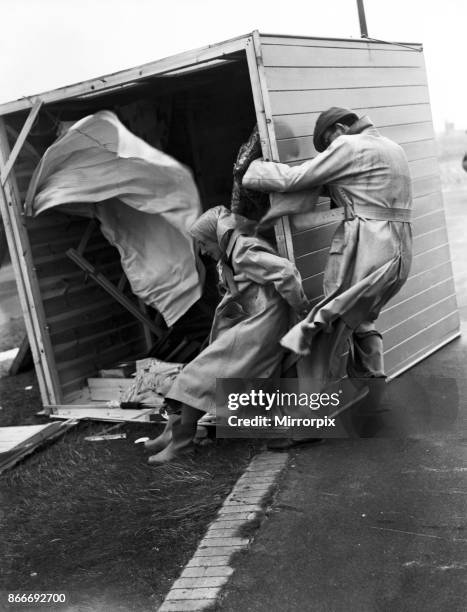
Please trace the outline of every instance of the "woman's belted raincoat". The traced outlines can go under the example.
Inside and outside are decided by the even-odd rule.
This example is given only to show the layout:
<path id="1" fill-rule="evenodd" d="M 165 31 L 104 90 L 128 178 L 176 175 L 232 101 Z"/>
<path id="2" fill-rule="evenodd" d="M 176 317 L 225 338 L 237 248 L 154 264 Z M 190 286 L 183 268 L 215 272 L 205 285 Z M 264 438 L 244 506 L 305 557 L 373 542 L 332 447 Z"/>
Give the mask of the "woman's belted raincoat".
<path id="1" fill-rule="evenodd" d="M 216 310 L 211 332 L 209 345 L 192 361 L 186 365 L 178 376 L 166 397 L 189 405 L 202 411 L 214 413 L 216 405 L 216 378 L 269 378 L 279 372 L 284 352 L 279 343 L 280 339 L 289 329 L 291 309 L 300 314 L 309 304 L 303 291 L 300 274 L 293 263 L 277 254 L 267 240 L 229 228 L 222 222 L 232 214 L 225 208 L 217 225 L 216 239 L 224 252 L 219 267 L 222 287 L 225 292 Z"/>

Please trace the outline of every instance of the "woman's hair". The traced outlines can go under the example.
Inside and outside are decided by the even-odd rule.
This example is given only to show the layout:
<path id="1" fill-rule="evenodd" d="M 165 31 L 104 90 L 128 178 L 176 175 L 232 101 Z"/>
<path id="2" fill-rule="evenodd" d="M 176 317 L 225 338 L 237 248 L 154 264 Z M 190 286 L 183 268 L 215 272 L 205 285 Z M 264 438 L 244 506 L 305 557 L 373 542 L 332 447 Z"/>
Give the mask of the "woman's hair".
<path id="1" fill-rule="evenodd" d="M 220 205 L 209 209 L 202 214 L 190 229 L 191 235 L 199 242 L 213 242 L 218 244 L 222 251 L 225 251 L 228 242 L 233 231 L 237 229 L 250 234 L 253 233 L 256 223 L 240 215 L 235 214 L 224 206 Z"/>

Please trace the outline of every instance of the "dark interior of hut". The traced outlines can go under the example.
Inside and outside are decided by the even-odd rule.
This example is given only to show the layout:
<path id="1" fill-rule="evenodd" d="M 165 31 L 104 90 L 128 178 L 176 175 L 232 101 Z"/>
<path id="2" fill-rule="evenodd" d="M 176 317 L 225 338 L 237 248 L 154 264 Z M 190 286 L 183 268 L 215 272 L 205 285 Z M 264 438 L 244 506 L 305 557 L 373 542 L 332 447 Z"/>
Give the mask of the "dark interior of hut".
<path id="1" fill-rule="evenodd" d="M 232 191 L 232 170 L 240 147 L 248 138 L 256 122 L 255 112 L 247 63 L 244 54 L 237 54 L 208 66 L 197 66 L 136 82 L 107 93 L 94 93 L 48 105 L 42 109 L 18 161 L 15 174 L 20 198 L 23 203 L 31 176 L 39 159 L 56 138 L 63 126 L 101 110 L 112 110 L 129 130 L 153 146 L 169 154 L 192 170 L 204 210 L 219 204 L 230 206 Z M 63 402 L 77 401 L 89 377 L 96 376 L 101 369 L 147 356 L 167 361 L 187 362 L 195 357 L 207 339 L 218 297 L 215 266 L 205 259 L 207 275 L 202 299 L 193 306 L 169 330 L 156 310 L 142 308 L 160 330 L 159 336 L 148 330 L 66 256 L 67 249 L 78 246 L 90 220 L 57 212 L 48 212 L 35 218 L 26 217 L 26 226 L 45 319 L 55 359 Z M 131 291 L 122 274 L 117 250 L 108 243 L 96 227 L 88 237 L 84 254 L 87 260 L 116 287 L 132 299 Z M 25 119 L 24 113 L 7 116 L 7 127 L 12 147 Z"/>

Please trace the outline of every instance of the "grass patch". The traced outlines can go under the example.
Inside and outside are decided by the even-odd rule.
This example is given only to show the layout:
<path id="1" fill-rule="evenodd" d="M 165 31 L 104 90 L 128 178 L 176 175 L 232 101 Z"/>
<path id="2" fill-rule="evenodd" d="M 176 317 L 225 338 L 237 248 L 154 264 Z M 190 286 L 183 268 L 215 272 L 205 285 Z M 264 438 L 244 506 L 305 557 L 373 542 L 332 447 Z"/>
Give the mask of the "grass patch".
<path id="1" fill-rule="evenodd" d="M 69 612 L 152 612 L 162 601 L 173 581 L 194 552 L 208 525 L 260 444 L 256 441 L 218 440 L 213 445 L 197 449 L 194 455 L 163 467 L 153 467 L 146 464 L 147 455 L 141 446 L 133 443 L 141 435 L 156 436 L 160 428 L 147 424 L 124 424 L 118 431 L 126 432 L 127 440 L 88 442 L 83 437 L 102 432 L 110 423 L 84 422 L 49 446 L 37 451 L 0 477 L 0 546 L 2 553 L 0 591 L 70 592 L 71 603 L 64 608 Z M 30 372 L 18 376 L 0 378 L 0 426 L 32 424 L 48 421 L 34 416 L 41 406 L 35 374 Z"/>
<path id="2" fill-rule="evenodd" d="M 8 350 L 17 347 L 19 347 L 26 333 L 24 321 L 22 316 L 9 318 L 11 319 L 0 325 L 0 351 Z"/>

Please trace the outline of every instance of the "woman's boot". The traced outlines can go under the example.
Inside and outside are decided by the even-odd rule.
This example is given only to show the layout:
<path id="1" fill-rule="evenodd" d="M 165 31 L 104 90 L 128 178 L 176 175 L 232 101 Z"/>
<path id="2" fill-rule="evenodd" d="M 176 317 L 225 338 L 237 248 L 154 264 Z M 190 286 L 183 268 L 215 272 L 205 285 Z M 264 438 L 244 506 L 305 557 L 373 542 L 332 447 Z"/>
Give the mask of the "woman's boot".
<path id="1" fill-rule="evenodd" d="M 172 426 L 176 421 L 181 419 L 181 416 L 177 414 L 169 414 L 165 427 L 161 434 L 157 437 L 144 443 L 144 447 L 145 449 L 154 453 L 158 453 L 168 446 L 172 439 Z"/>
<path id="2" fill-rule="evenodd" d="M 193 441 L 196 434 L 197 426 L 197 421 L 202 414 L 200 411 L 184 405 L 182 409 L 182 414 L 180 418 L 172 423 L 172 440 L 163 450 L 156 454 L 149 457 L 148 462 L 153 465 L 160 465 L 171 461 L 178 458 L 182 455 L 192 451 L 194 446 Z"/>

